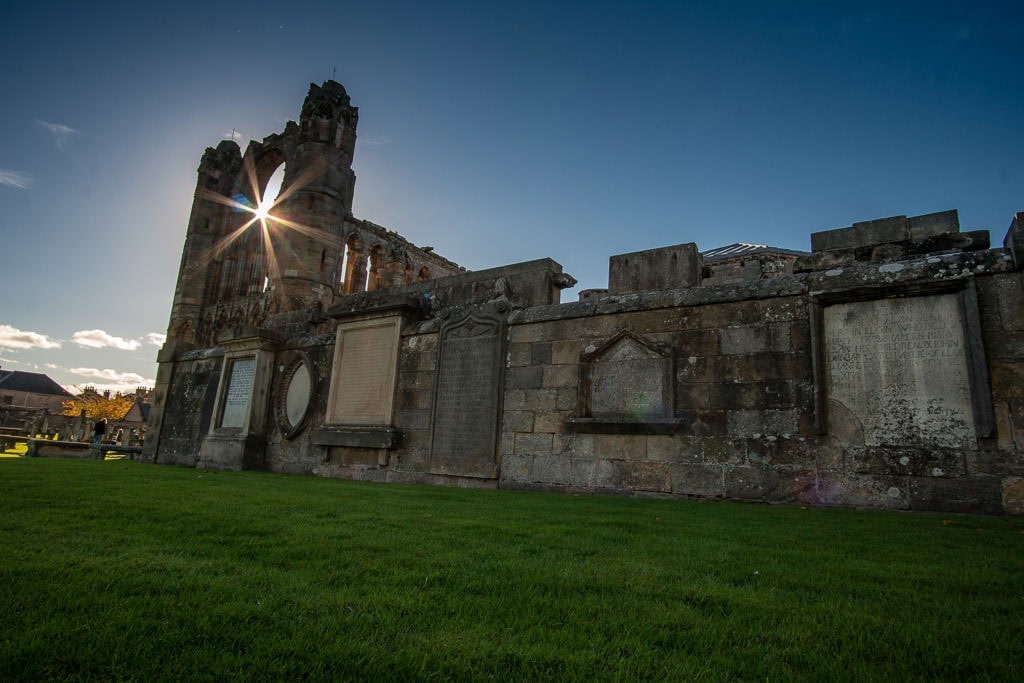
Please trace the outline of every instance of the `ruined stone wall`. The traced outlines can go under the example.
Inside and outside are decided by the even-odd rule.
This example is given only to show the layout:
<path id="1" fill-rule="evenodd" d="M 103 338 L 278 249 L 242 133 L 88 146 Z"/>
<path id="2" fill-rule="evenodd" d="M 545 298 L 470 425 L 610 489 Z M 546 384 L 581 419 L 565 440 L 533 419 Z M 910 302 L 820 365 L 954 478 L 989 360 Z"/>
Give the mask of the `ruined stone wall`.
<path id="1" fill-rule="evenodd" d="M 725 499 L 894 509 L 1024 513 L 1024 214 L 1016 214 L 1001 248 L 990 249 L 988 231 L 961 232 L 956 211 L 891 217 L 812 234 L 810 254 L 757 245 L 733 245 L 702 255 L 692 243 L 615 255 L 609 259 L 609 287 L 582 292 L 578 303 L 559 304 L 560 290 L 576 283 L 555 261 L 544 259 L 471 272 L 381 226 L 351 216 L 356 111 L 339 83 L 311 86 L 300 120 L 242 152 L 227 142 L 203 156 L 166 343 L 161 353 L 143 460 L 211 468 L 251 469 L 388 482 Z M 302 231 L 274 230 L 277 271 L 256 232 L 224 243 L 247 219 L 231 202 L 255 195 L 278 164 L 287 163 L 281 218 L 305 226 Z"/>
<path id="2" fill-rule="evenodd" d="M 903 283 L 947 281 L 966 278 L 976 283 L 981 330 L 991 369 L 995 429 L 974 439 L 931 443 L 864 443 L 863 435 L 825 425 L 827 407 L 816 400 L 826 389 L 814 375 L 824 353 L 813 329 L 811 292 L 841 291 L 874 283 L 883 297 L 901 284 L 893 269 L 871 264 L 828 275 L 790 276 L 753 288 L 705 288 L 603 299 L 597 305 L 577 304 L 518 312 L 512 316 L 501 442 L 501 487 L 640 493 L 899 509 L 997 511 L 1019 508 L 1024 441 L 1021 437 L 1024 358 L 1020 344 L 1021 274 L 1007 271 L 1007 261 L 987 252 L 975 255 L 953 255 L 907 264 Z M 628 414 L 580 420 L 582 357 L 624 329 L 665 348 L 674 361 L 672 418 L 657 419 Z M 621 377 L 617 390 L 627 394 L 638 377 L 635 370 Z M 952 421 L 951 432 L 973 417 Z"/>

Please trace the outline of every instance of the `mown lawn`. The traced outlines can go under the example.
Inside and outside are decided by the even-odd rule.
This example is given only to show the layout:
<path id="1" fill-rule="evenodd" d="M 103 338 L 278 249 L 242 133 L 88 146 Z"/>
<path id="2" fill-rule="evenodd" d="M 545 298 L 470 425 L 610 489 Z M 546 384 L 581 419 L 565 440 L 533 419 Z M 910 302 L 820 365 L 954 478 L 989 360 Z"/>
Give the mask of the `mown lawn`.
<path id="1" fill-rule="evenodd" d="M 126 462 L 4 458 L 0 460 L 0 680 L 81 679 L 444 680 L 785 680 L 1020 680 L 1024 666 L 1024 519 L 896 513 L 380 485 L 258 473 L 217 473 Z"/>

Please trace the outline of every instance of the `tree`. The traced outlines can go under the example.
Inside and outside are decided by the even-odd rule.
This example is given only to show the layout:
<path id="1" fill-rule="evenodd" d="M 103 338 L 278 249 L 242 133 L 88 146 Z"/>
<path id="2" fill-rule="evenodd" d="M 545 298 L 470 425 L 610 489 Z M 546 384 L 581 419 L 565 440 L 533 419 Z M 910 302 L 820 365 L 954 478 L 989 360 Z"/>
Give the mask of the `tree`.
<path id="1" fill-rule="evenodd" d="M 112 397 L 100 395 L 94 391 L 84 391 L 79 396 L 62 403 L 63 414 L 77 416 L 84 409 L 88 418 L 106 418 L 110 420 L 120 420 L 127 414 L 134 402 L 134 395 L 126 395 L 118 394 Z"/>

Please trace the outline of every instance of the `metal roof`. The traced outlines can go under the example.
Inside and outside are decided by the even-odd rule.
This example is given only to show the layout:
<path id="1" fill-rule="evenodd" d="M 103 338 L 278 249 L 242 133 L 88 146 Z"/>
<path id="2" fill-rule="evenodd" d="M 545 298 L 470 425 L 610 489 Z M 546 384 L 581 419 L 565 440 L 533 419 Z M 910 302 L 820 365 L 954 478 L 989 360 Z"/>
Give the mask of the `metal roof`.
<path id="1" fill-rule="evenodd" d="M 705 261 L 713 261 L 743 255 L 761 253 L 767 253 L 799 256 L 808 254 L 809 252 L 779 248 L 761 244 L 739 243 L 735 243 L 730 245 L 717 248 L 702 252 L 702 255 Z"/>

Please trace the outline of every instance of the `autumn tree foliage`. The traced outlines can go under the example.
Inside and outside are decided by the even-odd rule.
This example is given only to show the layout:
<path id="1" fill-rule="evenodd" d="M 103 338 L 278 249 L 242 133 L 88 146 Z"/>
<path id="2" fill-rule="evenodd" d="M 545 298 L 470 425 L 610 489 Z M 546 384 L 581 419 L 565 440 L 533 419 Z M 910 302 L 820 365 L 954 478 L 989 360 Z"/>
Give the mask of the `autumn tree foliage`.
<path id="1" fill-rule="evenodd" d="M 77 416 L 84 409 L 88 418 L 106 418 L 110 420 L 119 420 L 123 418 L 134 404 L 136 394 L 118 394 L 111 396 L 108 391 L 101 395 L 92 388 L 85 388 L 78 397 L 62 402 L 63 414 Z"/>

